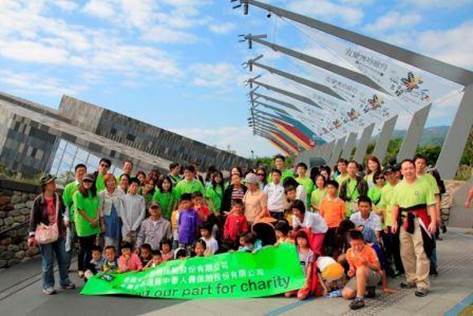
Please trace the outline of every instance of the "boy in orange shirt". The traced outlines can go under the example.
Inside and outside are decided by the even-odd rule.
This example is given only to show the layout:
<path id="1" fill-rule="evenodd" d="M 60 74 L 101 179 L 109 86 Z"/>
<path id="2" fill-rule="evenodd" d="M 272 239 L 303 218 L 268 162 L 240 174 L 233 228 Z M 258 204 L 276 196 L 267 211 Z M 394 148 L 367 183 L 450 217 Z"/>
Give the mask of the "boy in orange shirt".
<path id="1" fill-rule="evenodd" d="M 325 252 L 328 256 L 332 256 L 335 246 L 336 232 L 341 222 L 345 217 L 345 202 L 338 197 L 338 189 L 339 185 L 338 182 L 329 180 L 326 185 L 327 190 L 327 194 L 320 203 L 319 208 L 320 215 L 324 218 L 327 224 L 328 228 L 325 236 L 324 243 Z"/>
<path id="2" fill-rule="evenodd" d="M 355 299 L 349 304 L 350 308 L 354 310 L 359 309 L 365 306 L 364 297 L 366 292 L 368 292 L 366 296 L 371 298 L 375 297 L 375 290 L 376 286 L 382 278 L 383 275 L 377 255 L 373 248 L 366 244 L 360 231 L 352 230 L 350 233 L 350 243 L 351 247 L 347 252 L 346 257 L 350 267 L 347 275 L 351 278 L 342 291 L 342 296 L 346 299 Z"/>

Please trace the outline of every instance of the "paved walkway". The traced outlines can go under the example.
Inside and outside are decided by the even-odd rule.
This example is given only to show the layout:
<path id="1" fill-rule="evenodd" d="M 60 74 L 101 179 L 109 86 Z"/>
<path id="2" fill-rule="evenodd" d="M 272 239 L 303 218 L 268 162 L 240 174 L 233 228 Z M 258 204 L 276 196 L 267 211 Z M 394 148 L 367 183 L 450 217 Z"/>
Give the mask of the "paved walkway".
<path id="1" fill-rule="evenodd" d="M 375 299 L 367 300 L 367 307 L 357 312 L 350 311 L 347 302 L 339 298 L 318 298 L 301 302 L 296 300 L 277 297 L 259 299 L 205 300 L 188 301 L 139 298 L 135 297 L 105 296 L 100 297 L 80 296 L 79 290 L 63 292 L 50 297 L 40 294 L 40 261 L 23 264 L 0 272 L 0 315 L 78 315 L 82 316 L 103 315 L 183 315 L 279 315 L 422 315 L 431 316 L 448 314 L 449 315 L 473 315 L 473 232 L 469 231 L 451 229 L 438 244 L 440 276 L 431 280 L 433 290 L 426 298 L 416 298 L 412 290 L 403 290 L 388 296 L 381 295 Z M 392 287 L 396 287 L 401 280 L 392 280 Z"/>

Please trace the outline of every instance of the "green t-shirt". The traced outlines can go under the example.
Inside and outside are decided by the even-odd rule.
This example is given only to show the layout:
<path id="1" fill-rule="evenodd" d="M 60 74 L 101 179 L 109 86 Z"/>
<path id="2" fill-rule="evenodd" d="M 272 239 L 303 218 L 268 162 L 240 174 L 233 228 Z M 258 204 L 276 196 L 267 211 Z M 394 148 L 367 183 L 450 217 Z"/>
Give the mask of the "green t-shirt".
<path id="1" fill-rule="evenodd" d="M 205 192 L 203 184 L 198 180 L 194 178 L 191 182 L 185 179 L 177 183 L 176 188 L 175 186 L 176 196 L 178 202 L 182 194 L 187 193 L 201 192 L 203 196 Z"/>
<path id="2" fill-rule="evenodd" d="M 435 194 L 439 194 L 440 192 L 439 188 L 435 179 L 432 174 L 428 173 L 426 173 L 417 177 L 423 181 L 427 182 L 427 183 L 431 188 L 432 192 Z"/>
<path id="3" fill-rule="evenodd" d="M 210 200 L 209 207 L 212 212 L 220 212 L 222 202 L 223 198 L 223 192 L 224 194 L 222 187 L 218 184 L 215 188 L 211 185 L 206 186 L 205 198 L 209 200 Z"/>
<path id="4" fill-rule="evenodd" d="M 68 208 L 69 212 L 69 221 L 73 222 L 74 220 L 74 210 L 73 197 L 74 193 L 78 190 L 79 185 L 80 184 L 76 181 L 69 183 L 64 187 L 63 196 L 62 194 L 64 205 Z"/>
<path id="5" fill-rule="evenodd" d="M 184 179 L 179 175 L 175 176 L 174 176 L 170 174 L 169 175 L 170 179 L 171 177 L 171 183 L 172 181 L 173 185 L 175 185 L 182 180 Z"/>
<path id="6" fill-rule="evenodd" d="M 384 223 L 384 227 L 391 226 L 392 226 L 393 220 L 392 222 L 392 217 L 394 205 L 394 191 L 396 186 L 394 186 L 389 183 L 387 183 L 381 190 L 381 199 L 378 205 L 378 206 L 383 212 Z"/>
<path id="7" fill-rule="evenodd" d="M 421 179 L 416 179 L 415 183 L 408 183 L 404 180 L 397 185 L 394 190 L 394 200 L 393 205 L 397 205 L 402 208 L 409 208 L 418 205 L 424 204 L 428 205 L 432 205 L 436 203 L 435 197 L 431 187 L 428 182 Z"/>
<path id="8" fill-rule="evenodd" d="M 344 184 L 346 181 L 347 185 L 346 193 L 347 197 L 351 200 L 346 202 L 346 216 L 348 217 L 352 215 L 353 213 L 357 211 L 357 202 L 360 195 L 357 189 L 357 184 L 359 183 L 355 180 L 357 179 L 351 179 L 348 175 L 347 178 L 344 180 Z"/>
<path id="9" fill-rule="evenodd" d="M 335 178 L 335 182 L 336 180 L 340 186 L 345 180 L 349 178 L 349 175 L 348 174 L 342 175 L 341 174 L 339 175 Z"/>
<path id="10" fill-rule="evenodd" d="M 373 186 L 369 189 L 367 194 L 368 196 L 371 200 L 373 204 L 374 205 L 378 205 L 381 199 L 382 192 L 382 188 L 379 187 L 375 185 L 376 186 Z"/>
<path id="11" fill-rule="evenodd" d="M 320 204 L 320 203 L 327 193 L 327 191 L 325 188 L 321 190 L 318 188 L 312 192 L 312 193 L 310 197 L 310 204 L 311 206 L 315 205 L 318 212 Z"/>
<path id="12" fill-rule="evenodd" d="M 167 192 L 162 193 L 159 189 L 157 189 L 154 194 L 152 199 L 160 205 L 161 212 L 164 218 L 170 220 L 172 212 L 176 202 L 176 198 L 175 191 Z"/>
<path id="13" fill-rule="evenodd" d="M 106 188 L 104 180 L 104 175 L 103 175 L 100 173 L 98 173 L 96 180 L 96 185 L 97 193 L 98 193 L 105 190 Z"/>
<path id="14" fill-rule="evenodd" d="M 73 194 L 73 201 L 75 210 L 81 210 L 85 212 L 89 218 L 99 218 L 99 200 L 98 196 L 92 197 L 89 194 L 89 197 L 85 197 L 78 191 Z M 93 235 L 100 233 L 100 226 L 92 227 L 90 223 L 83 217 L 81 216 L 79 212 L 75 211 L 75 224 L 78 237 L 85 237 Z"/>
<path id="15" fill-rule="evenodd" d="M 293 177 L 295 176 L 293 171 L 289 169 L 284 169 L 281 173 L 281 183 L 283 183 L 286 178 Z M 272 183 L 272 174 L 270 173 L 267 177 L 267 183 Z"/>
<path id="16" fill-rule="evenodd" d="M 299 177 L 295 178 L 298 183 L 304 186 L 307 196 L 307 202 L 310 202 L 310 199 L 311 195 L 315 188 L 314 189 L 314 184 L 312 180 L 308 177 L 307 176 L 303 178 Z"/>

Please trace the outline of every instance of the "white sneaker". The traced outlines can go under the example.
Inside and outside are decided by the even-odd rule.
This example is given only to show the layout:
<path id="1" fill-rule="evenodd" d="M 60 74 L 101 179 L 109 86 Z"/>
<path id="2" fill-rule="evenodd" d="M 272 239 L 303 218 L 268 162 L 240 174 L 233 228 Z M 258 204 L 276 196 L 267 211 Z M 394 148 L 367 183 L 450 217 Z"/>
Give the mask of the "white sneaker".
<path id="1" fill-rule="evenodd" d="M 56 290 L 52 287 L 50 287 L 42 290 L 45 295 L 51 295 L 56 294 Z"/>

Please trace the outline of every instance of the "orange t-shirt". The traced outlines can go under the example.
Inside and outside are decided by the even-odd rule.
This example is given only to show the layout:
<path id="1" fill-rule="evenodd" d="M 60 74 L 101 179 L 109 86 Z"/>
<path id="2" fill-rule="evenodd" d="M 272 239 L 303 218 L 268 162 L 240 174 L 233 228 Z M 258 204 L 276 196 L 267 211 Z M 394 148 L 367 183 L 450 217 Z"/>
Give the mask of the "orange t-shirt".
<path id="1" fill-rule="evenodd" d="M 324 218 L 329 228 L 335 228 L 339 226 L 341 221 L 343 221 L 345 217 L 345 202 L 339 198 L 331 199 L 329 197 L 325 197 L 320 203 L 319 208 L 320 215 Z"/>
<path id="2" fill-rule="evenodd" d="M 362 250 L 361 252 L 355 254 L 352 248 L 348 249 L 346 255 L 346 256 L 348 263 L 356 269 L 362 266 L 361 262 L 361 258 L 365 258 L 368 263 L 372 265 L 377 263 L 378 262 L 378 258 L 374 249 L 369 246 L 370 245 L 365 245 Z"/>

